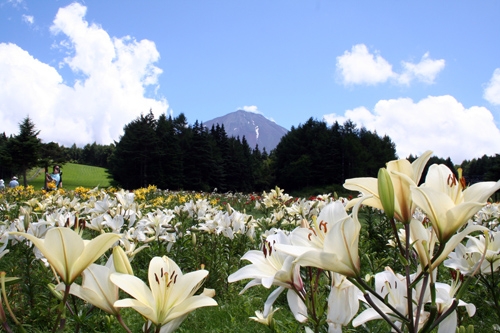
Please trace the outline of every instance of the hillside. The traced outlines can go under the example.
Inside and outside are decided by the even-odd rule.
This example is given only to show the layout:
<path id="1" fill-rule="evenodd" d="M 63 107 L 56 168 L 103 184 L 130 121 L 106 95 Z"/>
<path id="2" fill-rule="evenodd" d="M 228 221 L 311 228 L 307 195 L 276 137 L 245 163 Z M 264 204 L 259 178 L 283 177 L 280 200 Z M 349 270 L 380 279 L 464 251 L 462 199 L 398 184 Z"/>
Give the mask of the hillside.
<path id="1" fill-rule="evenodd" d="M 110 186 L 110 180 L 108 177 L 107 170 L 104 168 L 85 165 L 72 163 L 66 163 L 61 168 L 63 176 L 63 188 L 67 190 L 72 190 L 78 187 L 94 188 L 96 186 L 105 188 Z M 28 181 L 28 184 L 33 186 L 37 190 L 42 188 L 44 185 L 44 173 L 42 169 L 34 179 Z"/>

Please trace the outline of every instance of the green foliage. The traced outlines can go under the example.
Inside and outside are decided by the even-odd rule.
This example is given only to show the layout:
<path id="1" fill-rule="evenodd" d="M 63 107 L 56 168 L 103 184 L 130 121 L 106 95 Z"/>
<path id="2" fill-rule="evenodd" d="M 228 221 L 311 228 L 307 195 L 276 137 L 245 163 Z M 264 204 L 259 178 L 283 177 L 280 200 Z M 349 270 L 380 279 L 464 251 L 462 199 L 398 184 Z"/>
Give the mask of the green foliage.
<path id="1" fill-rule="evenodd" d="M 379 168 L 383 167 L 388 160 L 395 159 L 395 146 L 387 136 L 382 138 L 377 135 L 363 128 L 357 129 L 355 124 L 349 121 L 342 125 L 336 123 L 329 128 L 325 122 L 310 119 L 306 123 L 294 128 L 284 136 L 272 154 L 277 185 L 291 192 L 310 187 L 320 187 L 335 184 L 343 184 L 346 178 L 365 176 L 376 176 Z"/>
<path id="2" fill-rule="evenodd" d="M 12 171 L 13 171 L 23 176 L 23 183 L 25 187 L 27 184 L 27 179 L 26 175 L 27 171 L 38 164 L 40 156 L 41 140 L 37 137 L 40 132 L 35 129 L 35 125 L 28 116 L 19 124 L 20 128 L 19 134 L 8 140 L 7 145 L 7 150 L 10 156 L 11 160 Z"/>
<path id="3" fill-rule="evenodd" d="M 113 152 L 109 160 L 109 169 L 113 179 L 113 184 L 128 189 L 132 189 L 154 185 L 163 189 L 178 190 L 192 190 L 211 191 L 217 188 L 218 192 L 237 191 L 249 192 L 270 187 L 274 181 L 268 155 L 253 151 L 249 146 L 245 138 L 228 138 L 223 126 L 213 127 L 210 131 L 197 121 L 193 126 L 189 126 L 184 115 L 180 115 L 176 118 L 161 116 L 156 120 L 151 112 L 147 116 L 143 115 L 124 127 L 124 133 Z"/>

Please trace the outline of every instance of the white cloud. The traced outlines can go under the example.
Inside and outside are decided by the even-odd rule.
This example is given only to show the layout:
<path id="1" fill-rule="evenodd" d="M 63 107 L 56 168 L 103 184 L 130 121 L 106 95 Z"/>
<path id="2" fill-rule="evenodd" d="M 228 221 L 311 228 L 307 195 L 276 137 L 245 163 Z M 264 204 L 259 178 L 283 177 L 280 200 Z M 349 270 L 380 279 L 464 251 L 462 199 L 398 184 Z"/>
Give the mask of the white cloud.
<path id="1" fill-rule="evenodd" d="M 338 57 L 336 65 L 338 74 L 341 76 L 343 84 L 347 85 L 354 84 L 364 84 L 373 85 L 385 82 L 389 80 L 401 84 L 409 85 L 411 81 L 415 79 L 428 84 L 434 83 L 436 76 L 445 67 L 445 59 L 436 60 L 430 59 L 428 52 L 424 54 L 420 62 L 416 64 L 409 62 L 402 61 L 403 72 L 400 75 L 392 70 L 392 65 L 375 51 L 373 55 L 364 44 L 357 44 L 352 47 L 351 52 L 345 51 L 343 55 Z"/>
<path id="2" fill-rule="evenodd" d="M 483 97 L 489 102 L 494 105 L 500 105 L 500 68 L 496 68 L 494 72 L 492 77 L 485 88 Z"/>
<path id="3" fill-rule="evenodd" d="M 433 60 L 429 58 L 429 54 L 427 51 L 424 55 L 419 63 L 415 64 L 408 62 L 402 62 L 403 69 L 403 73 L 398 77 L 398 81 L 403 84 L 409 84 L 411 80 L 415 78 L 425 83 L 430 84 L 434 83 L 434 81 L 437 75 L 445 66 L 445 59 Z"/>
<path id="4" fill-rule="evenodd" d="M 371 111 L 364 107 L 359 107 L 352 110 L 348 110 L 342 115 L 330 114 L 323 117 L 330 124 L 336 121 L 342 124 L 345 120 L 350 119 L 359 126 L 363 126 L 372 131 L 376 131 L 380 135 L 388 135 L 396 145 L 397 153 L 400 157 L 406 157 L 411 154 L 418 155 L 429 149 L 434 151 L 435 155 L 445 158 L 450 157 L 454 163 L 460 163 L 464 160 L 480 157 L 484 155 L 493 155 L 500 151 L 500 131 L 495 125 L 493 116 L 489 110 L 483 107 L 474 106 L 467 109 L 452 96 L 446 95 L 442 96 L 430 96 L 417 102 L 409 98 L 392 99 L 379 101 Z"/>
<path id="5" fill-rule="evenodd" d="M 358 44 L 353 46 L 351 52 L 347 51 L 346 50 L 342 56 L 337 57 L 337 69 L 341 76 L 344 84 L 375 84 L 384 82 L 395 75 L 392 70 L 392 66 L 383 58 L 378 54 L 371 54 L 368 49 L 364 44 Z"/>
<path id="6" fill-rule="evenodd" d="M 262 114 L 262 112 L 258 110 L 258 107 L 254 105 L 250 105 L 252 106 L 247 106 L 239 107 L 235 110 L 241 110 L 254 113 L 261 114 Z"/>
<path id="7" fill-rule="evenodd" d="M 34 17 L 29 15 L 22 15 L 22 17 L 23 21 L 29 24 L 29 25 L 33 25 L 34 21 Z"/>
<path id="8" fill-rule="evenodd" d="M 32 57 L 28 52 L 13 44 L 0 43 L 0 120 L 7 134 L 17 134 L 21 120 L 29 114 L 40 133 L 39 137 L 45 142 L 54 141 L 67 146 L 74 144 L 80 145 L 95 142 L 102 144 L 108 144 L 119 138 L 125 125 L 143 113 L 147 113 L 151 108 L 156 115 L 168 111 L 168 102 L 163 98 L 145 98 L 147 86 L 158 86 L 158 77 L 162 71 L 153 64 L 159 60 L 159 54 L 154 43 L 147 40 L 138 41 L 128 36 L 121 38 L 111 37 L 100 27 L 94 24 L 89 25 L 84 18 L 87 8 L 77 3 L 58 10 L 50 31 L 63 36 L 66 40 L 60 43 L 60 47 L 69 47 L 67 56 L 63 61 L 80 79 L 71 84 L 64 81 L 62 77 L 55 68 Z"/>

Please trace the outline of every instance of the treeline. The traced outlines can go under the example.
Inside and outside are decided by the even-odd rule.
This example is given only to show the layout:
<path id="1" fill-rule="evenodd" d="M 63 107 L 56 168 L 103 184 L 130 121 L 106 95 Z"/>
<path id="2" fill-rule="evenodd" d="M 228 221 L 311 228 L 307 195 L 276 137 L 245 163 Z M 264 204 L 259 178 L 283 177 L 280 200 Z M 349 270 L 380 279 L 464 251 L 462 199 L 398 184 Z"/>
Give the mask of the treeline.
<path id="1" fill-rule="evenodd" d="M 336 123 L 332 126 L 327 126 L 325 122 L 310 119 L 304 124 L 292 129 L 271 153 L 250 147 L 245 137 L 239 138 L 228 137 L 224 127 L 218 125 L 208 129 L 197 121 L 191 127 L 187 122 L 186 117 L 182 114 L 175 118 L 161 115 L 157 120 L 151 112 L 141 116 L 124 127 L 124 134 L 117 143 L 109 163 L 109 171 L 115 181 L 125 188 L 135 188 L 154 184 L 163 189 L 177 189 L 210 191 L 216 188 L 220 191 L 241 191 L 245 192 L 266 190 L 277 185 L 289 191 L 299 190 L 305 187 L 319 187 L 342 183 L 347 178 L 361 176 L 376 176 L 379 168 L 384 166 L 387 161 L 396 158 L 394 144 L 388 136 L 381 137 L 363 128 L 358 129 L 355 124 L 349 121 L 342 125 Z"/>
<path id="2" fill-rule="evenodd" d="M 265 151 L 261 152 L 258 147 L 251 149 L 245 138 L 229 138 L 223 126 L 215 126 L 209 130 L 197 121 L 191 127 L 188 123 L 186 117 L 182 114 L 175 118 L 162 114 L 157 120 L 150 111 L 149 114 L 141 116 L 124 127 L 124 134 L 116 144 L 115 150 L 110 159 L 109 170 L 114 182 L 127 189 L 143 187 L 153 184 L 162 189 L 213 191 L 216 187 L 218 191 L 242 191 L 247 192 L 266 189 L 271 184 L 270 171 L 268 162 L 269 156 Z"/>
<path id="3" fill-rule="evenodd" d="M 287 191 L 295 191 L 307 188 L 319 188 L 344 183 L 345 179 L 362 176 L 376 177 L 378 171 L 386 162 L 397 158 L 395 145 L 388 136 L 381 136 L 349 121 L 343 124 L 335 123 L 329 127 L 325 122 L 310 118 L 305 123 L 291 129 L 281 140 L 277 147 L 269 153 L 256 147 L 250 147 L 245 137 L 239 138 L 228 137 L 223 125 L 206 128 L 197 121 L 191 126 L 183 114 L 173 118 L 162 114 L 157 120 L 151 111 L 147 115 L 142 115 L 124 127 L 124 133 L 116 143 L 108 145 L 88 144 L 81 148 L 74 145 L 68 148 L 53 142 L 43 143 L 37 137 L 39 133 L 28 116 L 21 124 L 18 135 L 8 137 L 0 133 L 0 178 L 7 180 L 13 175 L 22 176 L 34 168 L 47 168 L 55 163 L 62 164 L 70 162 L 108 168 L 113 185 L 129 189 L 155 185 L 160 189 L 210 191 L 216 189 L 221 192 L 231 191 L 258 192 L 279 186 Z M 463 173 L 469 183 L 500 179 L 500 155 L 485 157 L 462 162 Z M 443 163 L 453 168 L 452 160 L 433 156 L 429 163 Z M 411 162 L 416 156 L 408 156 Z M 426 169 L 421 179 L 425 179 Z"/>
<path id="4" fill-rule="evenodd" d="M 83 148 L 77 147 L 75 143 L 70 148 L 62 147 L 64 152 L 66 160 L 73 163 L 81 164 L 100 167 L 107 168 L 109 167 L 109 160 L 115 148 L 115 144 L 105 145 L 98 144 L 95 142 L 91 144 L 86 144 Z"/>
<path id="5" fill-rule="evenodd" d="M 461 167 L 463 170 L 466 180 L 472 184 L 475 183 L 485 181 L 498 181 L 500 178 L 500 155 L 496 154 L 495 156 L 489 156 L 485 155 L 478 159 L 466 160 L 462 162 Z"/>
<path id="6" fill-rule="evenodd" d="M 22 181 L 23 185 L 27 185 L 27 172 L 35 168 L 41 168 L 48 170 L 49 165 L 53 163 L 64 163 L 66 160 L 64 148 L 53 142 L 47 143 L 42 143 L 38 137 L 39 131 L 36 130 L 35 125 L 28 116 L 19 124 L 19 135 L 12 136 L 7 137 L 5 133 L 0 134 L 0 178 L 7 181 L 13 176 L 22 177 Z"/>
<path id="7" fill-rule="evenodd" d="M 384 167 L 386 162 L 396 158 L 396 152 L 395 145 L 388 136 L 379 137 L 376 133 L 358 127 L 352 121 L 348 121 L 341 125 L 337 122 L 330 127 L 324 122 L 310 118 L 306 123 L 292 128 L 288 134 L 284 136 L 272 154 L 273 168 L 276 178 L 276 182 L 279 186 L 291 191 L 307 187 L 318 187 L 335 184 L 343 184 L 346 179 L 356 177 L 376 177 L 380 167 Z"/>

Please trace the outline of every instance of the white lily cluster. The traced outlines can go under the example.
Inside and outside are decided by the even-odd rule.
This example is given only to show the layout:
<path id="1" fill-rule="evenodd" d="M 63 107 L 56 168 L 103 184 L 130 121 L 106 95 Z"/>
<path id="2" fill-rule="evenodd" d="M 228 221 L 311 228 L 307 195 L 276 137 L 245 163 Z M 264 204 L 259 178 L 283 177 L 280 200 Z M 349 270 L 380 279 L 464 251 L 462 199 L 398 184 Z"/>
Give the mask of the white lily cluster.
<path id="1" fill-rule="evenodd" d="M 499 203 L 494 203 L 488 202 L 473 218 L 473 223 L 478 224 L 484 226 L 493 231 L 499 231 L 500 216 L 500 212 Z"/>
<path id="2" fill-rule="evenodd" d="M 469 236 L 465 245 L 461 243 L 457 245 L 454 251 L 449 254 L 448 259 L 444 261 L 444 266 L 460 271 L 461 274 L 468 276 L 478 271 L 482 274 L 492 274 L 500 270 L 500 231 L 489 231 L 483 235 L 473 236 Z"/>
<path id="3" fill-rule="evenodd" d="M 149 287 L 140 279 L 134 276 L 125 252 L 118 246 L 114 252 L 116 259 L 109 260 L 105 266 L 94 264 L 112 245 L 117 243 L 123 235 L 115 233 L 103 233 L 91 240 L 83 240 L 78 233 L 67 227 L 53 227 L 47 231 L 44 237 L 40 238 L 28 233 L 12 232 L 12 234 L 24 237 L 31 241 L 44 256 L 60 280 L 56 290 L 64 291 L 61 304 L 65 305 L 69 293 L 79 297 L 110 314 L 115 315 L 121 322 L 119 309 L 123 307 L 133 308 L 148 320 L 145 331 L 149 331 L 149 326 L 153 324 L 163 332 L 174 332 L 190 312 L 200 307 L 218 305 L 213 299 L 214 291 L 206 291 L 199 295 L 195 294 L 208 274 L 207 270 L 199 270 L 184 275 L 176 263 L 167 257 L 155 257 L 151 259 L 148 273 Z M 119 288 L 134 298 L 119 299 Z M 81 286 L 74 283 L 80 275 L 84 277 Z M 64 327 L 65 320 L 61 320 L 61 331 Z"/>
<path id="4" fill-rule="evenodd" d="M 229 282 L 252 279 L 242 291 L 256 285 L 267 287 L 278 286 L 265 303 L 262 317 L 266 319 L 278 294 L 287 289 L 288 303 L 297 320 L 316 326 L 317 322 L 312 314 L 317 312 L 316 308 L 310 308 L 316 287 L 306 285 L 317 283 L 312 280 L 303 281 L 304 269 L 312 267 L 325 272 L 329 282 L 327 321 L 329 332 L 341 332 L 342 328 L 352 322 L 353 326 L 365 325 L 372 320 L 385 320 L 395 332 L 429 332 L 436 328 L 441 332 L 455 332 L 457 325 L 457 306 L 465 306 L 470 317 L 475 313 L 474 305 L 465 303 L 460 299 L 469 282 L 462 284 L 458 278 L 449 283 L 439 282 L 438 268 L 446 260 L 445 265 L 457 269 L 465 276 L 490 269 L 492 273 L 500 268 L 500 235 L 490 231 L 486 236 L 473 236 L 473 232 L 488 231 L 481 225 L 498 219 L 493 205 L 487 205 L 487 199 L 500 188 L 500 182 L 483 182 L 467 187 L 459 171 L 458 176 L 444 165 L 431 165 L 428 170 L 425 181 L 420 185 L 421 174 L 431 154 L 430 150 L 412 163 L 406 160 L 389 161 L 386 168 L 380 170 L 378 178 L 362 178 L 348 179 L 344 185 L 347 189 L 360 192 L 360 197 L 344 204 L 341 200 L 322 205 L 308 201 L 297 202 L 285 209 L 287 214 L 297 216 L 302 222 L 287 237 L 282 230 L 267 237 L 259 251 L 250 251 L 241 258 L 252 262 L 230 276 Z M 374 279 L 363 279 L 358 247 L 361 227 L 359 216 L 362 204 L 383 211 L 388 217 L 395 233 L 393 245 L 402 259 L 404 274 L 395 273 L 389 266 L 382 272 L 373 272 Z M 260 209 L 284 206 L 280 191 L 276 190 L 265 197 Z M 356 317 L 361 299 L 365 309 Z M 474 217 L 482 223 L 471 223 Z M 352 214 L 347 214 L 346 209 L 352 209 Z M 467 245 L 461 244 L 467 238 Z"/>
<path id="5" fill-rule="evenodd" d="M 245 235 L 251 239 L 255 239 L 255 234 L 256 222 L 253 218 L 253 216 L 242 213 L 234 209 L 227 203 L 227 211 L 211 210 L 198 219 L 201 221 L 197 225 L 197 229 L 211 234 L 222 235 L 232 240 L 236 234 Z"/>

